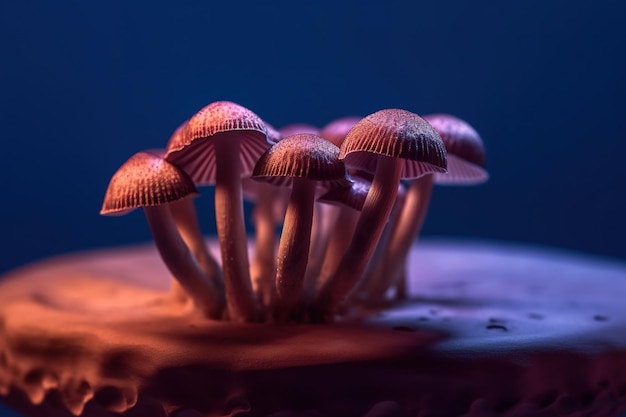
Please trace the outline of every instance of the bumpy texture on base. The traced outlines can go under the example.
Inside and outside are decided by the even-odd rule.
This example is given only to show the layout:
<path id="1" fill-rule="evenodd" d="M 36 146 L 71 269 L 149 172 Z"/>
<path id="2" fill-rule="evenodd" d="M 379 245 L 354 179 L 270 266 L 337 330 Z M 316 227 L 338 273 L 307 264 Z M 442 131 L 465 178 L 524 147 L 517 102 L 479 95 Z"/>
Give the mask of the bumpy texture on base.
<path id="1" fill-rule="evenodd" d="M 105 416 L 125 411 L 131 416 L 209 416 L 242 414 L 253 416 L 363 416 L 369 411 L 371 416 L 559 416 L 616 416 L 626 411 L 626 268 L 625 264 L 555 252 L 484 244 L 428 242 L 411 252 L 409 300 L 380 311 L 354 312 L 334 325 L 307 325 L 237 324 L 209 321 L 194 315 L 188 305 L 167 296 L 168 275 L 151 246 L 92 252 L 49 260 L 12 272 L 0 282 L 0 397 L 28 416 Z"/>

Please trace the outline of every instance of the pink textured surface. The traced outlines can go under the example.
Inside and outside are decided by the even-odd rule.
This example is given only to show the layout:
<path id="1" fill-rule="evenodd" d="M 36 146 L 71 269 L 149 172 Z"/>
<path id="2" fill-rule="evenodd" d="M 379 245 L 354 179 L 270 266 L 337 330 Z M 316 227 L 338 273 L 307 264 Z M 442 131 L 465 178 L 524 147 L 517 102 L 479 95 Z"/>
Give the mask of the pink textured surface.
<path id="1" fill-rule="evenodd" d="M 411 252 L 410 300 L 380 312 L 355 313 L 334 325 L 287 325 L 222 323 L 201 319 L 164 295 L 169 278 L 151 245 L 65 256 L 22 268 L 6 275 L 0 285 L 0 393 L 7 402 L 30 416 L 69 416 L 63 405 L 89 416 L 106 416 L 133 407 L 129 415 L 177 415 L 176 410 L 187 409 L 205 415 L 233 415 L 247 409 L 250 416 L 266 416 L 280 411 L 294 416 L 311 409 L 323 416 L 362 416 L 379 402 L 391 401 L 408 415 L 474 416 L 577 415 L 615 415 L 626 410 L 626 307 L 621 296 L 626 290 L 626 265 L 617 262 L 540 249 L 474 243 L 430 242 Z"/>

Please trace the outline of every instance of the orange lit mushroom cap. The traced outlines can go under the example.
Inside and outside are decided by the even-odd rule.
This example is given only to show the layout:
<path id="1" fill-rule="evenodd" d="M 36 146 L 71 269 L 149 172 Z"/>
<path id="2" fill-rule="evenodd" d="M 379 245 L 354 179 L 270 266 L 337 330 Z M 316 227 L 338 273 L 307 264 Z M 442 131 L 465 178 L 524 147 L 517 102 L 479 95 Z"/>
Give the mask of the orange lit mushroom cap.
<path id="1" fill-rule="evenodd" d="M 469 185 L 482 183 L 488 180 L 489 176 L 485 168 L 485 153 L 483 143 L 475 129 L 466 122 L 454 116 L 446 114 L 432 114 L 424 117 L 440 135 L 446 147 L 448 162 L 448 174 L 436 174 L 435 181 L 439 184 L 448 184 Z"/>
<path id="2" fill-rule="evenodd" d="M 303 133 L 284 138 L 263 154 L 257 163 L 253 172 L 253 179 L 265 181 L 278 185 L 289 185 L 292 178 L 297 177 L 317 181 L 320 185 L 335 186 L 350 186 L 351 182 L 347 177 L 346 169 L 344 163 L 338 159 L 339 150 L 336 146 L 316 135 Z"/>
<path id="3" fill-rule="evenodd" d="M 446 151 L 442 140 L 436 130 L 427 122 L 416 114 L 400 109 L 387 109 L 379 111 L 368 116 L 357 122 L 347 135 L 341 147 L 339 158 L 343 160 L 348 167 L 359 169 L 374 173 L 376 169 L 377 157 L 384 156 L 396 158 L 404 162 L 402 178 L 408 179 L 415 178 L 434 172 L 446 173 Z"/>
<path id="4" fill-rule="evenodd" d="M 190 195 L 197 194 L 197 190 L 191 178 L 183 171 L 160 157 L 157 152 L 147 151 L 137 153 L 127 160 L 112 177 L 106 191 L 102 208 L 99 214 L 106 215 L 123 215 L 138 207 L 149 206 L 155 206 L 170 203 Z"/>
<path id="5" fill-rule="evenodd" d="M 259 156 L 269 148 L 273 142 L 267 135 L 267 129 L 265 124 L 256 114 L 244 107 L 228 101 L 218 101 L 208 105 L 192 116 L 182 129 L 174 134 L 168 144 L 165 159 L 184 169 L 198 185 L 215 184 L 215 168 L 216 164 L 215 151 L 213 144 L 215 140 L 225 140 L 233 143 L 235 152 L 239 152 L 241 164 L 241 177 L 249 176 Z"/>

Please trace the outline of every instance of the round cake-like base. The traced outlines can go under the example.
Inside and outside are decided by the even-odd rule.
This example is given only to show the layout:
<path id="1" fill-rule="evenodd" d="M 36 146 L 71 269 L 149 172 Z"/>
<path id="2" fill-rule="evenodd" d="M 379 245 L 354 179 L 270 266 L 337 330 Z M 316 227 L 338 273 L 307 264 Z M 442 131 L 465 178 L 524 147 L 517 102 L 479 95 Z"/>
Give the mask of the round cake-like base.
<path id="1" fill-rule="evenodd" d="M 169 276 L 152 245 L 76 254 L 45 261 L 8 273 L 0 283 L 0 396 L 29 416 L 58 416 L 78 414 L 101 416 L 128 410 L 129 415 L 182 415 L 184 408 L 205 415 L 230 415 L 246 411 L 249 415 L 263 416 L 287 409 L 293 416 L 313 410 L 324 416 L 360 416 L 380 401 L 392 401 L 409 415 L 568 415 L 578 412 L 616 414 L 626 408 L 626 266 L 620 263 L 543 250 L 472 243 L 429 242 L 412 251 L 410 262 L 409 300 L 380 311 L 353 315 L 333 325 L 287 324 L 238 324 L 206 320 L 193 314 L 190 306 L 168 295 Z"/>

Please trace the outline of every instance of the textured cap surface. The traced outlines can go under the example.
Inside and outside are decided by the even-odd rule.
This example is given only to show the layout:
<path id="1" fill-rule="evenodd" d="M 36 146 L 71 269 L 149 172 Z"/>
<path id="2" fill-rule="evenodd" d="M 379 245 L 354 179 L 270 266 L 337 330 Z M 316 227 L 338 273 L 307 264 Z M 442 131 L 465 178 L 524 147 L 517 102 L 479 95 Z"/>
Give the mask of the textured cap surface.
<path id="1" fill-rule="evenodd" d="M 475 184 L 485 182 L 488 178 L 488 174 L 485 169 L 485 154 L 483 142 L 475 129 L 466 122 L 454 116 L 446 114 L 432 114 L 424 117 L 440 135 L 445 145 L 448 156 L 448 174 L 442 175 L 436 175 L 435 179 L 437 183 L 457 184 Z"/>
<path id="2" fill-rule="evenodd" d="M 186 173 L 160 157 L 156 154 L 159 150 L 137 153 L 125 162 L 112 177 L 106 191 L 102 208 L 99 214 L 106 215 L 122 215 L 136 208 L 146 206 L 154 206 L 169 203 L 197 193 L 196 189 L 192 180 Z"/>
<path id="3" fill-rule="evenodd" d="M 345 165 L 338 159 L 339 149 L 331 143 L 318 136 L 311 134 L 302 133 L 284 138 L 261 156 L 253 171 L 253 178 L 270 182 L 279 185 L 286 185 L 290 183 L 292 177 L 304 178 L 320 182 L 326 185 L 350 186 L 350 181 L 347 177 Z"/>
<path id="4" fill-rule="evenodd" d="M 445 147 L 438 133 L 432 128 L 430 124 L 416 114 L 401 109 L 388 109 L 379 111 L 368 116 L 356 123 L 347 135 L 342 145 L 339 158 L 344 160 L 347 166 L 372 172 L 376 170 L 376 156 L 380 155 L 404 160 L 404 167 L 402 178 L 416 178 L 429 173 L 440 172 L 446 172 L 446 152 Z"/>
<path id="5" fill-rule="evenodd" d="M 237 147 L 232 151 L 240 154 L 242 176 L 249 176 L 259 156 L 273 143 L 267 136 L 266 125 L 256 114 L 242 106 L 228 101 L 218 101 L 210 104 L 191 117 L 181 130 L 174 133 L 169 141 L 165 159 L 175 164 L 185 170 L 198 185 L 211 184 L 215 182 L 215 167 L 216 161 L 213 140 L 229 140 Z"/>

